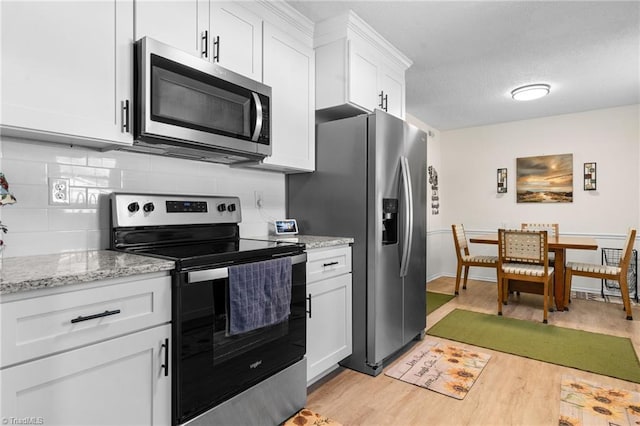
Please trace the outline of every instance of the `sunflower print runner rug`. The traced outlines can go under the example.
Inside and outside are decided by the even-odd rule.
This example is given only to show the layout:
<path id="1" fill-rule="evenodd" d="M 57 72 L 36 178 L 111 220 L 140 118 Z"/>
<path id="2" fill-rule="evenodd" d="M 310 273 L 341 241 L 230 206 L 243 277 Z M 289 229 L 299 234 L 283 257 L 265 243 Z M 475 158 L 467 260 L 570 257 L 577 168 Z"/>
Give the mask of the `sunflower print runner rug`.
<path id="1" fill-rule="evenodd" d="M 640 393 L 631 391 L 610 388 L 591 382 L 564 375 L 561 384 L 560 418 L 559 426 L 591 425 L 595 426 L 624 425 L 640 425 Z"/>
<path id="2" fill-rule="evenodd" d="M 342 426 L 341 424 L 325 416 L 323 416 L 313 411 L 306 408 L 304 408 L 287 420 L 282 426 Z"/>
<path id="3" fill-rule="evenodd" d="M 458 399 L 463 399 L 471 388 L 491 357 L 489 354 L 466 350 L 454 345 L 436 342 L 426 339 L 418 345 L 385 372 L 388 376 L 443 394 Z"/>

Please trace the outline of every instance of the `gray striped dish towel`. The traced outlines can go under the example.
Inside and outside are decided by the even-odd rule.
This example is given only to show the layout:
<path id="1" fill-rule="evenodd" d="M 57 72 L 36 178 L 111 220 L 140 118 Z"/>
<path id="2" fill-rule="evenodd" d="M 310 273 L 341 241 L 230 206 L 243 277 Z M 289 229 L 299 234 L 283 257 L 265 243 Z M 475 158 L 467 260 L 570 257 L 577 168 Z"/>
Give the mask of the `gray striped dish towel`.
<path id="1" fill-rule="evenodd" d="M 290 314 L 291 292 L 291 258 L 287 256 L 282 258 L 233 266 L 229 267 L 229 311 L 228 334 L 233 335 L 242 333 L 284 321 Z"/>

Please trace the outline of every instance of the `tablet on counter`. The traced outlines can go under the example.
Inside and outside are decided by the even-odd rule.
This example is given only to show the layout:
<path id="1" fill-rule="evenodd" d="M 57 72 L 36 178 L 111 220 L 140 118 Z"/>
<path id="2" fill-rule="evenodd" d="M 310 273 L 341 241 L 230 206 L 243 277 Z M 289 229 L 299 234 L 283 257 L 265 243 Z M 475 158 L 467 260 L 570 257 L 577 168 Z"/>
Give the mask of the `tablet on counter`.
<path id="1" fill-rule="evenodd" d="M 295 219 L 286 219 L 282 220 L 275 220 L 275 231 L 276 235 L 294 235 L 298 234 L 298 228 L 297 223 Z"/>

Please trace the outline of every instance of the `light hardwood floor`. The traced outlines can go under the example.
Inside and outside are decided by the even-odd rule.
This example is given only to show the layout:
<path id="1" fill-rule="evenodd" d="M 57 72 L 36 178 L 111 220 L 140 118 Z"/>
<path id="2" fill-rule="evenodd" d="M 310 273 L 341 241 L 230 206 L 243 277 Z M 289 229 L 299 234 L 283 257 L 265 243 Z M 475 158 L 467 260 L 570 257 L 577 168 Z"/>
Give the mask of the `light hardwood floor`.
<path id="1" fill-rule="evenodd" d="M 491 359 L 465 399 L 458 400 L 387 377 L 384 373 L 374 378 L 348 369 L 340 368 L 309 388 L 307 408 L 327 416 L 347 426 L 360 425 L 558 425 L 561 377 L 566 374 L 605 385 L 640 392 L 639 384 L 537 361 L 460 343 L 456 344 L 491 354 Z M 549 312 L 549 324 L 631 338 L 636 354 L 640 354 L 640 307 L 633 306 L 634 321 L 627 321 L 621 304 L 573 299 L 568 312 Z M 427 329 L 456 307 L 495 315 L 497 311 L 497 291 L 495 283 L 470 280 L 466 290 L 460 290 L 460 295 L 427 317 Z M 504 316 L 542 322 L 542 296 L 522 293 L 519 301 L 511 300 L 503 310 Z M 453 294 L 455 278 L 440 278 L 426 284 L 429 291 Z M 436 337 L 426 336 L 425 338 L 447 341 Z"/>

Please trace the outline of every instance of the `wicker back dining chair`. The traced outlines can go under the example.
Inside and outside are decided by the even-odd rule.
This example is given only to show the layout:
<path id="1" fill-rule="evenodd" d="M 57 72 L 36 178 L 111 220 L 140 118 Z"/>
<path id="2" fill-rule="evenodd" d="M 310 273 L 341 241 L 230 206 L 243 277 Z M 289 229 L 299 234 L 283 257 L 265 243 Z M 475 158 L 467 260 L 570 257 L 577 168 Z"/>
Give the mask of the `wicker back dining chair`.
<path id="1" fill-rule="evenodd" d="M 521 230 L 533 230 L 535 231 L 546 230 L 548 235 L 548 239 L 555 238 L 559 235 L 559 223 L 521 223 Z M 553 266 L 555 259 L 555 255 L 552 251 L 549 255 L 549 264 Z"/>
<path id="2" fill-rule="evenodd" d="M 627 320 L 633 320 L 628 285 L 628 271 L 636 235 L 636 229 L 631 228 L 628 232 L 626 239 L 619 266 L 602 265 L 589 263 L 567 262 L 565 272 L 565 281 L 564 285 L 565 293 L 565 303 L 569 300 L 572 278 L 574 276 L 579 276 L 610 280 L 617 281 L 619 284 Z M 569 309 L 565 306 L 565 310 Z"/>
<path id="3" fill-rule="evenodd" d="M 547 231 L 531 231 L 498 229 L 498 265 L 497 270 L 498 278 L 497 282 L 498 288 L 498 315 L 502 315 L 502 307 L 510 290 L 510 280 L 524 281 L 531 284 L 531 286 L 519 287 L 519 291 L 529 292 L 543 295 L 543 323 L 547 323 L 548 313 L 552 304 L 552 290 L 554 274 L 554 268 L 548 264 L 548 240 Z"/>
<path id="4" fill-rule="evenodd" d="M 559 234 L 559 223 L 521 223 L 521 230 L 531 230 L 535 231 L 546 230 L 549 238 L 556 238 Z"/>
<path id="5" fill-rule="evenodd" d="M 468 244 L 463 225 L 461 224 L 457 225 L 453 223 L 452 227 L 452 231 L 457 257 L 457 267 L 456 276 L 455 295 L 459 295 L 459 287 L 463 266 L 464 268 L 464 274 L 463 289 L 466 289 L 469 269 L 471 266 L 496 268 L 498 260 L 497 256 L 483 255 L 470 255 Z"/>

